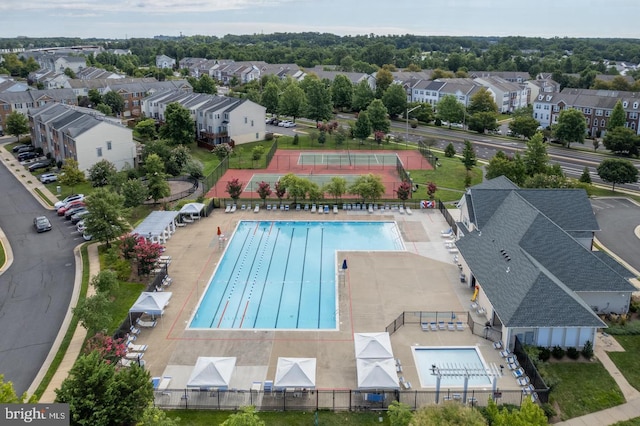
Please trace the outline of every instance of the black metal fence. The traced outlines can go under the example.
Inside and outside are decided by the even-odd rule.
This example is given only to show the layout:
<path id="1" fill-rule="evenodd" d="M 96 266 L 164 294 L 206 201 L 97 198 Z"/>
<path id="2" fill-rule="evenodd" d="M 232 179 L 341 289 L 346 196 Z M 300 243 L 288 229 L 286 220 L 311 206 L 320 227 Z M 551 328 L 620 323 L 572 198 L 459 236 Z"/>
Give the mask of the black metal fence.
<path id="1" fill-rule="evenodd" d="M 540 403 L 547 403 L 549 398 L 550 389 L 546 384 L 535 366 L 533 361 L 526 352 L 523 345 L 517 337 L 516 337 L 513 351 L 520 365 L 536 390 Z"/>
<path id="2" fill-rule="evenodd" d="M 229 156 L 226 156 L 220 163 L 209 175 L 205 176 L 202 180 L 203 190 L 203 194 L 210 190 L 226 172 L 229 168 Z"/>
<path id="3" fill-rule="evenodd" d="M 457 236 L 457 225 L 455 220 L 451 214 L 449 212 L 445 205 L 442 201 L 438 199 L 437 202 L 437 206 L 441 213 L 452 230 L 453 234 Z"/>
<path id="4" fill-rule="evenodd" d="M 443 322 L 447 325 L 450 321 L 455 323 L 459 322 L 468 323 L 470 316 L 467 311 L 408 311 L 401 314 L 391 323 L 385 329 L 390 335 L 406 324 L 429 324 L 433 323 L 438 324 Z"/>
<path id="5" fill-rule="evenodd" d="M 343 411 L 375 411 L 386 410 L 391 402 L 398 401 L 407 404 L 414 410 L 426 405 L 435 404 L 437 400 L 442 404 L 453 402 L 465 403 L 470 406 L 487 406 L 490 397 L 500 404 L 521 405 L 525 398 L 530 398 L 519 390 L 502 390 L 494 394 L 491 389 L 467 390 L 466 401 L 462 401 L 462 391 L 458 389 L 442 389 L 438 392 L 434 390 L 379 390 L 324 390 L 294 389 L 273 391 L 232 389 L 228 390 L 202 389 L 167 389 L 155 392 L 155 405 L 163 409 L 193 409 L 236 410 L 241 407 L 252 405 L 259 411 L 311 411 L 320 410 Z"/>
<path id="6" fill-rule="evenodd" d="M 433 168 L 437 168 L 437 158 L 431 150 L 431 146 L 435 145 L 436 141 L 431 138 L 425 140 L 418 140 L 418 147 L 421 154 L 425 159 L 427 159 L 430 164 Z"/>
<path id="7" fill-rule="evenodd" d="M 274 139 L 273 143 L 266 155 L 266 166 L 268 167 L 270 164 L 277 150 L 278 146 L 277 139 Z"/>

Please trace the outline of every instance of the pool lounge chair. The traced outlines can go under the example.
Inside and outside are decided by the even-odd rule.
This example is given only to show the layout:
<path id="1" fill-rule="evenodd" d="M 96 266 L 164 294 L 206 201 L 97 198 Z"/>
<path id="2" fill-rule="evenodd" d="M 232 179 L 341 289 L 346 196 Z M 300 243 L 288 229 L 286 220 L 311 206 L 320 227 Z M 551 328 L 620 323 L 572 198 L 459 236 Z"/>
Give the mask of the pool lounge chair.
<path id="1" fill-rule="evenodd" d="M 129 360 L 139 360 L 143 358 L 144 354 L 143 352 L 129 352 L 125 354 L 124 358 L 125 358 Z"/>
<path id="2" fill-rule="evenodd" d="M 412 215 L 412 210 L 408 207 L 406 207 L 405 210 L 407 215 Z"/>
<path id="3" fill-rule="evenodd" d="M 431 322 L 429 323 L 431 331 L 437 331 L 438 329 L 437 323 L 435 322 Z"/>
<path id="4" fill-rule="evenodd" d="M 459 331 L 464 331 L 464 326 L 463 322 L 459 321 L 457 322 L 456 323 L 456 329 Z"/>
<path id="5" fill-rule="evenodd" d="M 445 322 L 443 321 L 439 321 L 438 324 L 438 329 L 441 330 L 445 330 L 446 328 Z"/>
<path id="6" fill-rule="evenodd" d="M 290 207 L 288 204 L 284 206 L 284 210 L 287 211 L 291 210 L 290 209 Z"/>
<path id="7" fill-rule="evenodd" d="M 346 210 L 352 210 L 352 206 L 349 202 L 347 205 L 346 203 Z"/>
<path id="8" fill-rule="evenodd" d="M 119 364 L 124 367 L 129 367 L 134 365 L 138 365 L 142 366 L 146 365 L 144 360 L 132 360 L 124 358 L 119 359 Z"/>
<path id="9" fill-rule="evenodd" d="M 130 328 L 130 334 L 134 335 L 138 335 L 140 333 L 140 329 L 132 325 Z"/>
<path id="10" fill-rule="evenodd" d="M 451 331 L 455 331 L 455 326 L 453 322 L 448 322 L 447 325 L 448 330 Z"/>
<path id="11" fill-rule="evenodd" d="M 372 203 L 371 205 L 370 203 L 368 206 L 368 211 L 371 215 L 374 212 L 373 207 Z"/>
<path id="12" fill-rule="evenodd" d="M 283 211 L 285 210 L 285 206 L 284 204 L 280 204 L 280 210 Z"/>
<path id="13" fill-rule="evenodd" d="M 304 211 L 309 211 L 310 207 L 309 208 L 309 204 L 305 204 L 304 209 Z"/>
<path id="14" fill-rule="evenodd" d="M 421 322 L 421 327 L 422 331 L 429 331 L 429 323 L 427 322 Z"/>
<path id="15" fill-rule="evenodd" d="M 333 205 L 333 212 L 334 214 L 338 214 L 338 205 Z"/>
<path id="16" fill-rule="evenodd" d="M 494 349 L 502 349 L 503 345 L 501 340 L 494 342 L 493 345 Z"/>
<path id="17" fill-rule="evenodd" d="M 502 358 L 506 358 L 513 355 L 509 350 L 510 349 L 506 349 L 502 351 L 501 350 L 500 354 Z"/>
<path id="18" fill-rule="evenodd" d="M 244 204 L 241 205 L 241 210 L 246 210 L 246 205 Z"/>
<path id="19" fill-rule="evenodd" d="M 520 386 L 527 386 L 530 384 L 530 380 L 528 376 L 525 376 L 517 378 L 517 381 Z"/>
<path id="20" fill-rule="evenodd" d="M 311 213 L 316 213 L 316 211 L 317 209 L 315 204 L 312 204 L 311 211 Z"/>
<path id="21" fill-rule="evenodd" d="M 156 326 L 157 322 L 158 321 L 152 320 L 154 321 L 149 321 L 141 320 L 139 317 L 136 322 L 139 327 L 148 328 L 152 328 Z"/>
<path id="22" fill-rule="evenodd" d="M 411 387 L 412 387 L 410 382 L 408 381 L 404 381 L 402 384 L 403 388 L 407 390 L 411 389 Z"/>
<path id="23" fill-rule="evenodd" d="M 258 213 L 260 209 L 260 208 L 259 204 L 256 204 L 254 208 L 254 213 Z"/>
<path id="24" fill-rule="evenodd" d="M 342 204 L 342 209 L 345 210 L 347 210 L 347 204 L 345 203 Z"/>
<path id="25" fill-rule="evenodd" d="M 512 371 L 512 374 L 516 379 L 524 376 L 524 370 L 521 368 L 515 369 L 517 370 Z"/>
<path id="26" fill-rule="evenodd" d="M 329 207 L 328 205 L 324 205 L 324 213 L 327 214 L 329 213 Z"/>
<path id="27" fill-rule="evenodd" d="M 236 204 L 233 204 L 231 208 L 230 213 L 235 213 L 235 212 L 237 208 Z"/>
<path id="28" fill-rule="evenodd" d="M 300 204 L 296 204 L 296 211 L 300 211 L 301 210 L 301 206 Z"/>
<path id="29" fill-rule="evenodd" d="M 231 205 L 227 204 L 225 209 L 225 213 L 229 213 L 231 210 Z"/>
<path id="30" fill-rule="evenodd" d="M 127 350 L 131 352 L 144 352 L 147 350 L 148 346 L 149 345 L 143 344 L 137 344 L 129 343 L 127 346 Z"/>
<path id="31" fill-rule="evenodd" d="M 400 214 L 404 214 L 405 212 L 404 208 L 401 204 L 399 207 L 399 210 Z"/>

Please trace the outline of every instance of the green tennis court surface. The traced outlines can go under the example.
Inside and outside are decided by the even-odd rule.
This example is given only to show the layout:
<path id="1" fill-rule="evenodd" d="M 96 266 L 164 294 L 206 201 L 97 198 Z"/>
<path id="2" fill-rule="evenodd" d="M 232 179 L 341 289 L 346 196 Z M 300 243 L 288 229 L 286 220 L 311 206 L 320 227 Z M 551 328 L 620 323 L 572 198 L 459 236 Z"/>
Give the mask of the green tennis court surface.
<path id="1" fill-rule="evenodd" d="M 368 165 L 395 166 L 398 159 L 398 155 L 394 153 L 376 154 L 350 152 L 352 153 L 300 153 L 298 161 L 298 165 L 348 165 L 359 166 Z"/>
<path id="2" fill-rule="evenodd" d="M 256 192 L 259 187 L 260 182 L 264 181 L 269 184 L 272 191 L 275 189 L 275 183 L 285 175 L 277 174 L 254 174 L 245 187 L 244 191 L 252 192 Z M 333 177 L 341 177 L 345 179 L 348 185 L 352 185 L 360 175 L 344 175 L 324 174 L 320 175 L 310 174 L 297 174 L 298 177 L 307 179 L 321 187 L 330 182 Z"/>

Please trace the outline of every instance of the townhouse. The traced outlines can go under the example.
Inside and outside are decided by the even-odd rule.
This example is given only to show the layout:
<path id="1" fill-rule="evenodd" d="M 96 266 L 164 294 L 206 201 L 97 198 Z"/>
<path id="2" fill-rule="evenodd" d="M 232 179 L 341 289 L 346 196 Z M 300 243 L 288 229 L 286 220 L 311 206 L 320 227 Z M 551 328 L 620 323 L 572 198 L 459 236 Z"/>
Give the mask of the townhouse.
<path id="1" fill-rule="evenodd" d="M 585 116 L 587 132 L 590 136 L 602 137 L 605 133 L 609 118 L 617 102 L 621 101 L 628 120 L 624 125 L 640 135 L 640 93 L 609 90 L 564 88 L 561 92 L 547 93 L 540 93 L 533 103 L 533 117 L 539 122 L 542 127 L 549 127 L 558 122 L 558 118 L 562 110 L 572 108 L 580 110 Z"/>
<path id="2" fill-rule="evenodd" d="M 37 108 L 30 108 L 28 114 L 31 136 L 34 146 L 42 148 L 45 154 L 50 153 L 52 158 L 56 161 L 64 161 L 71 158 L 77 161 L 79 169 L 85 172 L 96 163 L 102 160 L 108 160 L 119 170 L 128 165 L 135 166 L 136 145 L 133 139 L 132 130 L 122 125 L 119 121 L 93 110 L 74 106 L 59 104 L 50 104 Z"/>
<path id="3" fill-rule="evenodd" d="M 529 87 L 523 82 L 518 82 L 510 81 L 498 76 L 484 76 L 477 77 L 473 80 L 488 89 L 492 95 L 500 113 L 510 113 L 516 110 L 527 106 L 529 98 Z"/>
<path id="4" fill-rule="evenodd" d="M 0 93 L 0 130 L 2 130 L 7 116 L 15 111 L 27 116 L 29 109 L 43 106 L 50 103 L 57 103 L 69 105 L 77 105 L 77 98 L 71 89 L 56 89 L 54 90 L 32 90 L 16 92 L 8 91 Z"/>
<path id="5" fill-rule="evenodd" d="M 411 90 L 411 102 L 418 102 L 427 103 L 433 106 L 437 105 L 440 99 L 447 95 L 451 95 L 455 96 L 457 100 L 467 107 L 471 98 L 482 86 L 471 78 L 458 78 L 448 79 L 429 80 L 421 80 L 417 82 Z"/>
<path id="6" fill-rule="evenodd" d="M 196 127 L 196 136 L 199 142 L 211 145 L 222 143 L 240 144 L 264 139 L 266 131 L 265 119 L 266 115 L 264 107 L 248 100 L 214 95 L 194 93 L 187 93 L 179 91 L 163 91 L 150 96 L 143 100 L 141 108 L 143 115 L 164 123 L 166 107 L 172 103 L 177 103 L 188 109 Z"/>
<path id="7" fill-rule="evenodd" d="M 162 68 L 160 69 L 168 68 L 172 68 L 176 66 L 176 60 L 172 58 L 165 55 L 157 55 L 155 59 L 155 63 L 157 68 Z"/>

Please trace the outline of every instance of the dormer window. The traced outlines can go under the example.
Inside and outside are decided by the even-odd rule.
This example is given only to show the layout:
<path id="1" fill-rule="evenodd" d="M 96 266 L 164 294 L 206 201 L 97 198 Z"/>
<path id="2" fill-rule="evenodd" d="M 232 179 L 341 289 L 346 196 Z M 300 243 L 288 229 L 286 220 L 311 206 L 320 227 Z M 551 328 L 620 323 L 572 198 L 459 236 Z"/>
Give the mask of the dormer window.
<path id="1" fill-rule="evenodd" d="M 638 102 L 634 102 L 633 107 L 633 109 L 638 109 Z"/>
<path id="2" fill-rule="evenodd" d="M 547 101 L 551 101 L 552 97 L 551 95 L 547 95 L 546 99 Z"/>
<path id="3" fill-rule="evenodd" d="M 626 108 L 628 107 L 628 102 L 626 101 L 623 102 L 623 107 Z"/>

